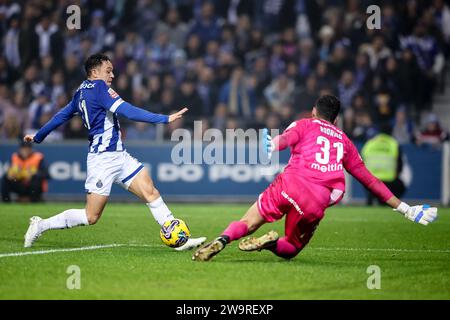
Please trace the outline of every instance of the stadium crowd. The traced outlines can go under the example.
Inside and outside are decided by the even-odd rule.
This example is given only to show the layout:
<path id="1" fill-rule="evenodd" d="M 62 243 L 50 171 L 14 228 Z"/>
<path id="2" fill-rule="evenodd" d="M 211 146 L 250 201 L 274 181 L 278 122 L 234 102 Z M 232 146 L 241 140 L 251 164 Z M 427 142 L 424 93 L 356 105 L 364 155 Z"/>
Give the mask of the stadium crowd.
<path id="1" fill-rule="evenodd" d="M 450 51 L 450 6 L 443 0 L 370 1 L 359 0 L 167 0 L 15 1 L 3 0 L 0 4 L 0 139 L 14 139 L 26 133 L 33 133 L 70 100 L 71 96 L 85 77 L 82 65 L 88 55 L 103 51 L 111 57 L 115 68 L 114 88 L 124 100 L 153 112 L 168 114 L 185 106 L 190 109 L 186 119 L 167 126 L 158 126 L 122 121 L 124 138 L 148 140 L 170 139 L 171 132 L 178 127 L 192 128 L 192 120 L 203 120 L 203 128 L 285 128 L 293 119 L 308 116 L 316 97 L 326 93 L 336 94 L 342 102 L 342 127 L 353 140 L 365 141 L 376 133 L 381 124 L 390 123 L 393 127 L 393 135 L 402 143 L 428 141 L 430 135 L 440 141 L 448 137 L 434 114 L 424 117 L 423 112 L 432 113 L 433 92 L 444 87 L 443 76 Z M 53 140 L 86 138 L 86 132 L 78 116 L 48 137 Z M 381 29 L 368 29 L 366 8 L 377 3 L 381 9 Z M 67 27 L 67 6 L 77 4 L 81 9 L 81 28 L 72 30 Z"/>

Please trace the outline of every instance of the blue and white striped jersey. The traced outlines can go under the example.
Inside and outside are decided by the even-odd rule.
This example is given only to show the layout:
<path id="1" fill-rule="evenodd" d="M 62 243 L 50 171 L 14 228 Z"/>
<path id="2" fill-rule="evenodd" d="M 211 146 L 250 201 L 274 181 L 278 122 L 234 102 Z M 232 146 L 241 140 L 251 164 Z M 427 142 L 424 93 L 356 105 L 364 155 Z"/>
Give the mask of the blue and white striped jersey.
<path id="1" fill-rule="evenodd" d="M 89 152 L 94 153 L 106 151 L 123 151 L 124 147 L 122 142 L 119 122 L 115 113 L 116 109 L 124 102 L 116 92 L 111 88 L 109 88 L 103 80 L 85 80 L 80 86 L 77 91 L 72 102 L 81 116 L 85 126 L 89 131 Z"/>

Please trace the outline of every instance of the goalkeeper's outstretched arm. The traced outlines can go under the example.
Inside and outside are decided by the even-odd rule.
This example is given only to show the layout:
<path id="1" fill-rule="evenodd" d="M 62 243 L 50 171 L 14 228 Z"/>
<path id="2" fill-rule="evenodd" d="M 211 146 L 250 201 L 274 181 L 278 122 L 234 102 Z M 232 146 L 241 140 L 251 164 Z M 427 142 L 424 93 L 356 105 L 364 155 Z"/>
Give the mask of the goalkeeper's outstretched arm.
<path id="1" fill-rule="evenodd" d="M 346 156 L 344 159 L 344 166 L 347 171 L 383 202 L 392 207 L 396 211 L 400 213 L 410 220 L 423 225 L 427 225 L 432 222 L 437 218 L 437 208 L 426 205 L 410 206 L 393 195 L 393 193 L 387 188 L 385 184 L 368 171 L 354 144 L 350 142 L 350 146 Z"/>

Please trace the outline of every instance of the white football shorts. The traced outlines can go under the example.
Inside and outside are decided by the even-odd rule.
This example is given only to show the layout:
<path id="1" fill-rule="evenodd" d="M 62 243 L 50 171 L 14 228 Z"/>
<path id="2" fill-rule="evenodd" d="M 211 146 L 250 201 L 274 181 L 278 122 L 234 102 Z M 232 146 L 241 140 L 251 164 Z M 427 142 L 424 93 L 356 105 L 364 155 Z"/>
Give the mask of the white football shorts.
<path id="1" fill-rule="evenodd" d="M 116 151 L 114 152 L 88 153 L 87 160 L 87 178 L 85 184 L 85 191 L 88 193 L 92 193 L 109 196 L 113 183 L 117 183 L 127 190 L 135 177 L 144 168 L 143 164 L 133 157 L 126 151 Z"/>

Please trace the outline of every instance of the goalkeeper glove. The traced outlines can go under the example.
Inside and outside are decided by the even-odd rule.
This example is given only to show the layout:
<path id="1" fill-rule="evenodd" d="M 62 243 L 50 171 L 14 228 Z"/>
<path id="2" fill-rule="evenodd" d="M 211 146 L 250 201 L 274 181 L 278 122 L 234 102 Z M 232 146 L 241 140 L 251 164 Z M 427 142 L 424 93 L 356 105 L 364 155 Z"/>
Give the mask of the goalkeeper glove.
<path id="1" fill-rule="evenodd" d="M 410 207 L 407 203 L 402 202 L 394 211 L 398 211 L 404 215 L 408 219 L 414 222 L 419 223 L 425 226 L 434 221 L 437 217 L 437 208 L 431 207 L 427 204 Z"/>
<path id="2" fill-rule="evenodd" d="M 263 145 L 263 149 L 266 154 L 267 154 L 269 160 L 270 159 L 275 148 L 274 144 L 271 137 L 268 129 L 264 127 L 263 132 L 263 139 L 262 141 Z"/>

